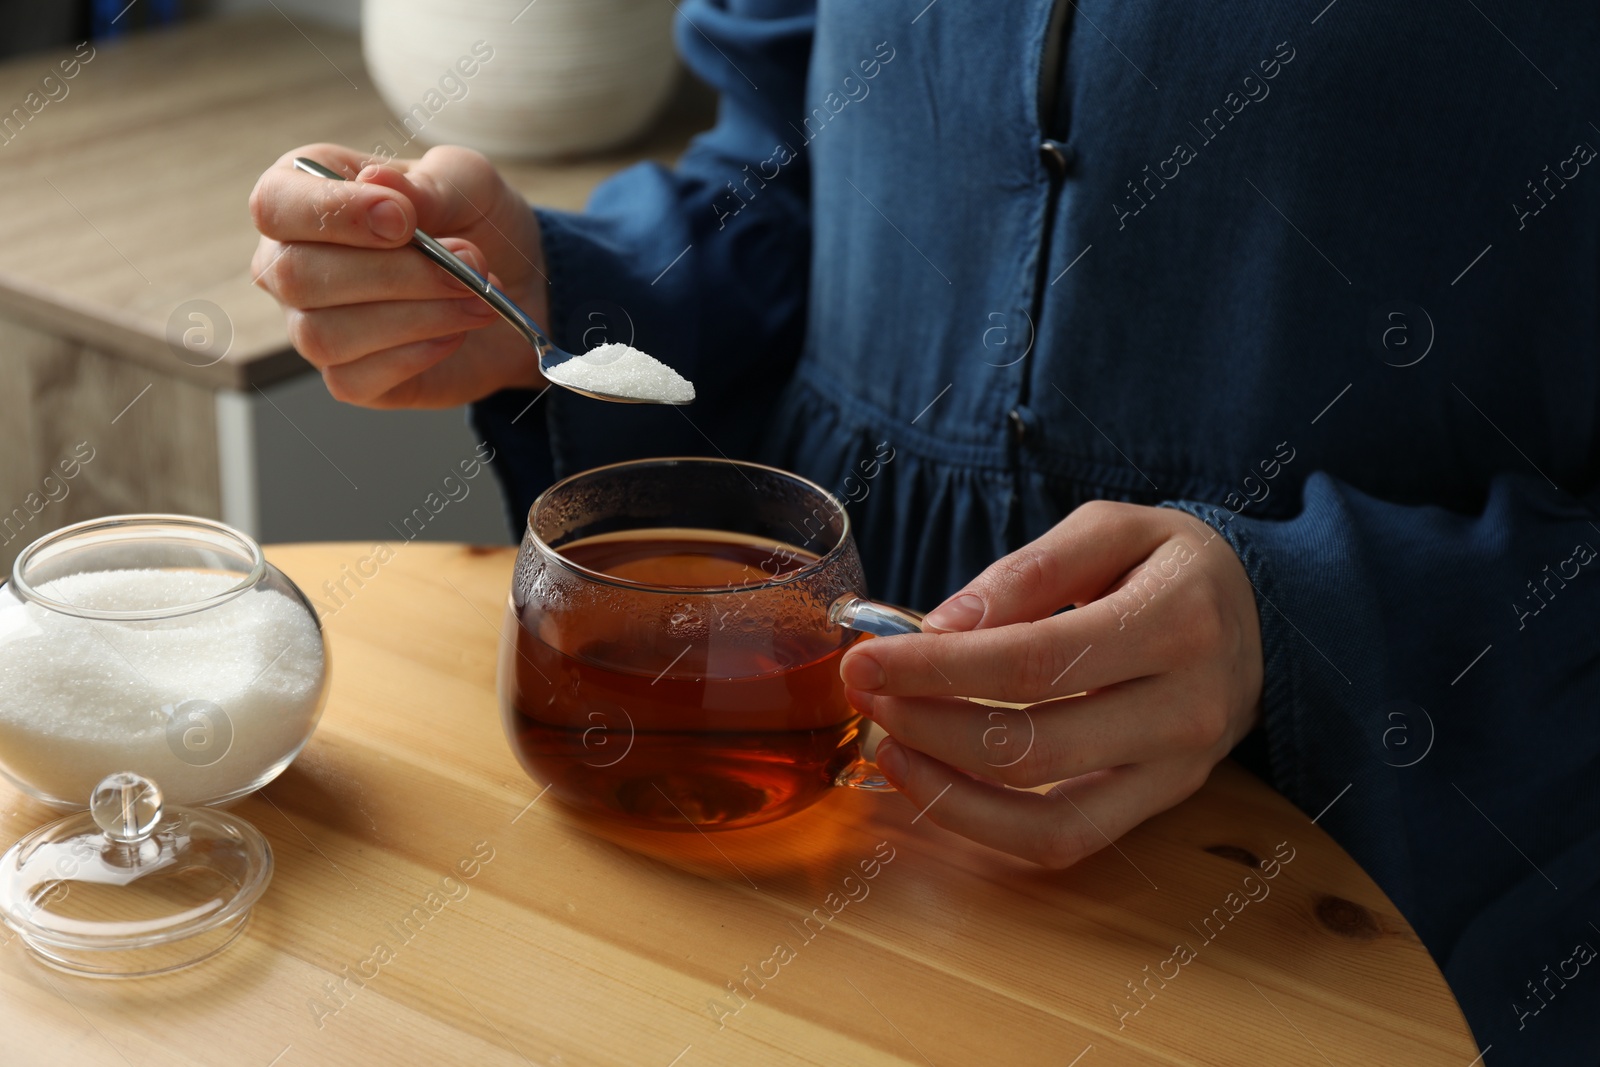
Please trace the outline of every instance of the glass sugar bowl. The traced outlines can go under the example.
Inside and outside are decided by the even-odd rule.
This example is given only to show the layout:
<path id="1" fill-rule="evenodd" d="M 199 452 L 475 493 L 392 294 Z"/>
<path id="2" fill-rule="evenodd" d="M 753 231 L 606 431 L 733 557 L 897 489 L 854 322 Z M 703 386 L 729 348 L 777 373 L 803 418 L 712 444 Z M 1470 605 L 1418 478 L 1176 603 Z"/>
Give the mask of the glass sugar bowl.
<path id="1" fill-rule="evenodd" d="M 83 809 L 99 781 L 113 772 L 132 771 L 158 783 L 167 803 L 218 805 L 262 787 L 284 770 L 308 740 L 320 716 L 327 688 L 327 653 L 315 610 L 296 586 L 266 560 L 255 540 L 218 522 L 181 516 L 129 515 L 76 524 L 38 540 L 18 555 L 10 582 L 0 587 L 0 772 L 30 795 L 60 808 Z"/>
<path id="2" fill-rule="evenodd" d="M 328 656 L 321 625 L 309 601 L 248 536 L 218 522 L 176 515 L 127 515 L 80 523 L 45 536 L 22 551 L 0 593 L 0 775 L 45 804 L 80 812 L 27 835 L 0 858 L 0 916 L 44 962 L 75 973 L 117 976 L 158 973 L 211 956 L 238 935 L 271 874 L 271 853 L 264 838 L 244 820 L 212 807 L 240 798 L 274 780 L 304 747 L 320 718 L 328 687 Z"/>

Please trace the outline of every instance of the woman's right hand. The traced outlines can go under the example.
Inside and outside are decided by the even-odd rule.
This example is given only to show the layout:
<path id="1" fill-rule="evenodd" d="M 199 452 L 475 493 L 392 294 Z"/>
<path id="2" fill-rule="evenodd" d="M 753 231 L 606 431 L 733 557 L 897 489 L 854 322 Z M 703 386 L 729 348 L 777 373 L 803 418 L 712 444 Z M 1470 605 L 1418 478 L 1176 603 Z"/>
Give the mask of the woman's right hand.
<path id="1" fill-rule="evenodd" d="M 465 286 L 407 245 L 415 228 L 426 231 L 502 289 L 538 322 L 547 322 L 548 295 L 538 223 L 532 209 L 480 153 L 457 147 L 435 147 L 418 159 L 377 162 L 351 148 L 317 143 L 287 153 L 262 175 L 250 197 L 251 216 L 262 237 L 252 262 L 252 276 L 285 308 L 290 339 L 301 355 L 321 372 L 329 392 L 338 400 L 372 408 L 440 408 L 473 401 L 503 388 L 544 386 L 533 349 Z M 293 158 L 307 156 L 355 180 L 341 183 L 294 170 Z"/>

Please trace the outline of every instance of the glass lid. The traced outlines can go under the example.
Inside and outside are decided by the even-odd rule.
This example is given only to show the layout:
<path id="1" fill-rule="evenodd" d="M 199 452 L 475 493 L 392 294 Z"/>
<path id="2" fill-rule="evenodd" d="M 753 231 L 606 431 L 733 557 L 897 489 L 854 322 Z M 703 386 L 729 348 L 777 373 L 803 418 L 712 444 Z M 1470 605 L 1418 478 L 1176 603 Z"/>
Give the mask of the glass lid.
<path id="1" fill-rule="evenodd" d="M 244 930 L 251 909 L 270 881 L 273 863 L 270 847 L 253 825 L 224 811 L 163 805 L 161 791 L 153 780 L 121 771 L 102 779 L 90 799 L 90 809 L 34 830 L 0 856 L 0 916 L 42 962 L 71 973 L 102 977 L 132 977 L 157 974 L 198 963 L 222 950 Z"/>

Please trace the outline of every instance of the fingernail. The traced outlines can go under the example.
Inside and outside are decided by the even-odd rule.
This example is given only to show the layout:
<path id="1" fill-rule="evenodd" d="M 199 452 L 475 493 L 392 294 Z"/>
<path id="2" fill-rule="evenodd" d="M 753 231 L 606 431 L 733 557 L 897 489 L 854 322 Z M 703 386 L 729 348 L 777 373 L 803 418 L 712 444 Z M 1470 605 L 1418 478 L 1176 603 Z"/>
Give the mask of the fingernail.
<path id="1" fill-rule="evenodd" d="M 357 176 L 357 180 L 370 180 L 378 175 L 380 171 L 379 165 L 375 164 L 369 164 L 360 171 Z"/>
<path id="2" fill-rule="evenodd" d="M 403 210 L 391 200 L 385 199 L 372 207 L 368 213 L 368 222 L 370 231 L 382 240 L 391 241 L 399 240 L 407 235 L 408 227 Z"/>
<path id="3" fill-rule="evenodd" d="M 846 702 L 854 709 L 869 718 L 873 718 L 874 706 L 876 698 L 873 694 L 847 687 L 845 694 Z"/>
<path id="4" fill-rule="evenodd" d="M 898 743 L 886 737 L 879 741 L 876 751 L 874 761 L 880 770 L 898 787 L 904 782 L 908 767 L 907 758 Z"/>
<path id="5" fill-rule="evenodd" d="M 984 602 L 975 594 L 963 593 L 936 608 L 925 617 L 924 622 L 925 626 L 939 631 L 954 632 L 971 630 L 983 617 L 985 610 Z"/>
<path id="6" fill-rule="evenodd" d="M 886 683 L 886 676 L 881 666 L 874 659 L 859 653 L 846 658 L 842 664 L 841 675 L 844 682 L 852 688 L 863 690 L 873 690 L 881 688 Z"/>

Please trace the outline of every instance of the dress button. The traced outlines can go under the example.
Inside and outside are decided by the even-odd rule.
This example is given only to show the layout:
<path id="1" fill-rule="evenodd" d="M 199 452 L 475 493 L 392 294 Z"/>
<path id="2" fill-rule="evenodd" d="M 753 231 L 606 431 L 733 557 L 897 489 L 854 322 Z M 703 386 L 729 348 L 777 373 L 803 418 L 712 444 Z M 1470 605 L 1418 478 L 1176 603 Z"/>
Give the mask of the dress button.
<path id="1" fill-rule="evenodd" d="M 1008 422 L 1012 438 L 1019 445 L 1025 443 L 1027 435 L 1027 426 L 1020 412 L 1016 409 L 1012 409 L 1008 414 Z"/>
<path id="2" fill-rule="evenodd" d="M 1054 176 L 1059 177 L 1065 175 L 1069 165 L 1068 151 L 1063 143 L 1052 139 L 1043 141 L 1039 148 L 1041 158 L 1045 166 Z"/>

